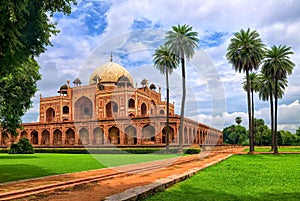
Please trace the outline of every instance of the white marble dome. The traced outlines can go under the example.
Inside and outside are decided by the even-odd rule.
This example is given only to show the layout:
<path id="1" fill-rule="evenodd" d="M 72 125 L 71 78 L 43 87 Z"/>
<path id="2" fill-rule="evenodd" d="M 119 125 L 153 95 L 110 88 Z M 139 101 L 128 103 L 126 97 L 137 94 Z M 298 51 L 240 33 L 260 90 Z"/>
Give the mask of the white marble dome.
<path id="1" fill-rule="evenodd" d="M 123 76 L 127 77 L 132 85 L 133 87 L 133 80 L 129 72 L 122 66 L 114 62 L 108 62 L 95 69 L 95 70 L 91 75 L 89 80 L 89 84 L 93 84 L 96 83 L 97 77 L 101 79 L 101 83 L 106 84 L 115 84 L 118 82 L 119 78 Z"/>

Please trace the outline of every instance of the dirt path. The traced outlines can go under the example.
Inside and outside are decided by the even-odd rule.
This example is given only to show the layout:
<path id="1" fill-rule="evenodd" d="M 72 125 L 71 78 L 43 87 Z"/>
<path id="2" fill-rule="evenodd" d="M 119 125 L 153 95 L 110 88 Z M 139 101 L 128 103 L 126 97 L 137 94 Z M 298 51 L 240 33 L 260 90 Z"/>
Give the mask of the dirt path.
<path id="1" fill-rule="evenodd" d="M 161 169 L 153 171 L 146 171 L 125 176 L 112 178 L 104 181 L 94 182 L 65 189 L 57 190 L 53 192 L 45 193 L 40 195 L 36 195 L 18 200 L 38 200 L 47 201 L 45 200 L 58 201 L 67 200 L 78 201 L 101 200 L 108 196 L 122 192 L 128 189 L 149 184 L 160 178 L 165 178 L 172 175 L 183 173 L 195 167 L 205 167 L 212 162 L 219 160 L 221 158 L 234 154 L 240 153 L 245 148 L 234 148 L 225 151 L 204 153 L 197 155 L 188 156 L 188 157 L 198 159 L 191 162 L 181 164 L 173 165 L 171 161 L 175 159 L 167 159 L 167 165 Z M 36 179 L 28 180 L 24 182 L 12 182 L 8 185 L 0 185 L 0 193 L 10 191 L 21 189 L 25 187 L 36 187 L 34 186 L 49 184 L 57 182 L 62 182 L 73 179 L 79 178 L 83 178 L 95 175 L 111 173 L 121 171 L 126 171 L 134 166 L 135 168 L 150 163 L 160 163 L 164 160 L 156 161 L 145 163 L 130 165 L 117 168 L 110 168 L 62 175 L 56 176 L 52 176 Z"/>

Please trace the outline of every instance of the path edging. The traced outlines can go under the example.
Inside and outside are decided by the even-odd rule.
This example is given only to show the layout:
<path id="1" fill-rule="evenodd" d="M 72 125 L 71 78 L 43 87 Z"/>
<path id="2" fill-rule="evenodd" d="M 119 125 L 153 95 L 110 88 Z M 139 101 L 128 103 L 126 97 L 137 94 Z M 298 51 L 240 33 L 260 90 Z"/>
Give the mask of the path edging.
<path id="1" fill-rule="evenodd" d="M 184 173 L 172 175 L 165 178 L 159 179 L 154 182 L 144 186 L 140 186 L 133 188 L 127 190 L 123 192 L 115 194 L 105 198 L 104 201 L 134 201 L 144 199 L 158 192 L 165 190 L 165 189 L 170 187 L 177 183 L 178 183 L 186 179 L 191 177 L 201 171 L 201 170 L 206 168 L 212 165 L 214 165 L 232 156 L 234 154 L 230 154 L 222 158 L 220 158 L 212 162 L 206 164 L 200 167 L 193 168 Z"/>

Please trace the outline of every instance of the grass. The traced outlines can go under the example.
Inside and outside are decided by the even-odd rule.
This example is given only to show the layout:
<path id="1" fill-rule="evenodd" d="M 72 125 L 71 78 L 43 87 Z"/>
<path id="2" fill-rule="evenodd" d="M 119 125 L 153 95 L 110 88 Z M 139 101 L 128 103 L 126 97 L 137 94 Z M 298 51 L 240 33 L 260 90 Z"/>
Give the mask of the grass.
<path id="1" fill-rule="evenodd" d="M 278 146 L 278 151 L 281 152 L 300 152 L 300 146 L 280 146 L 279 148 Z M 269 150 L 272 148 L 271 147 L 265 146 L 261 146 L 263 147 L 255 147 L 255 152 L 273 152 Z M 248 148 L 244 150 L 244 152 L 248 152 L 249 150 L 249 148 Z"/>
<path id="2" fill-rule="evenodd" d="M 19 180 L 24 179 L 33 178 L 51 175 L 67 173 L 97 169 L 108 167 L 117 166 L 162 159 L 178 156 L 174 154 L 167 155 L 161 154 L 96 154 L 92 155 L 88 154 L 47 154 L 37 153 L 30 155 L 18 155 L 0 154 L 0 183 Z"/>
<path id="3" fill-rule="evenodd" d="M 300 155 L 292 154 L 287 154 L 283 155 L 236 155 L 214 166 L 205 169 L 193 177 L 176 185 L 145 200 L 150 201 L 157 201 L 161 200 L 166 201 L 179 201 L 183 200 L 196 201 L 200 200 L 211 201 L 253 201 L 277 201 L 281 200 L 298 201 L 300 197 L 300 188 L 299 184 L 300 178 Z"/>

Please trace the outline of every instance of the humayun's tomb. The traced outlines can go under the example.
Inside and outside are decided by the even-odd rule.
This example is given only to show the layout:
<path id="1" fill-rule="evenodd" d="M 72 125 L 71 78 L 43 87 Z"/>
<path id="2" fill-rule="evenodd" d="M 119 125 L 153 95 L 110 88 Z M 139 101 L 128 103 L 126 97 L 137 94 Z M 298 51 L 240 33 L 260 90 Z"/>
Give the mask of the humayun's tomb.
<path id="1" fill-rule="evenodd" d="M 95 70 L 90 77 L 88 85 L 82 87 L 80 79 L 76 78 L 73 82 L 72 88 L 69 81 L 64 85 L 60 87 L 58 96 L 48 97 L 40 97 L 39 122 L 23 123 L 23 130 L 19 130 L 19 136 L 13 140 L 15 141 L 19 138 L 28 138 L 31 143 L 35 146 L 60 147 L 61 146 L 106 146 L 110 145 L 123 146 L 162 146 L 166 144 L 166 101 L 161 100 L 161 88 L 157 89 L 153 83 L 149 87 L 146 81 L 142 87 L 134 86 L 133 80 L 127 69 L 112 61 L 102 65 Z M 183 143 L 186 147 L 194 144 L 223 144 L 223 136 L 221 131 L 190 119 L 185 118 L 184 122 Z M 174 104 L 170 104 L 169 108 L 170 114 L 170 141 L 171 145 L 179 145 L 178 135 L 180 123 L 180 116 L 174 113 Z M 12 141 L 3 132 L 0 136 L 0 146 L 9 146 Z"/>

